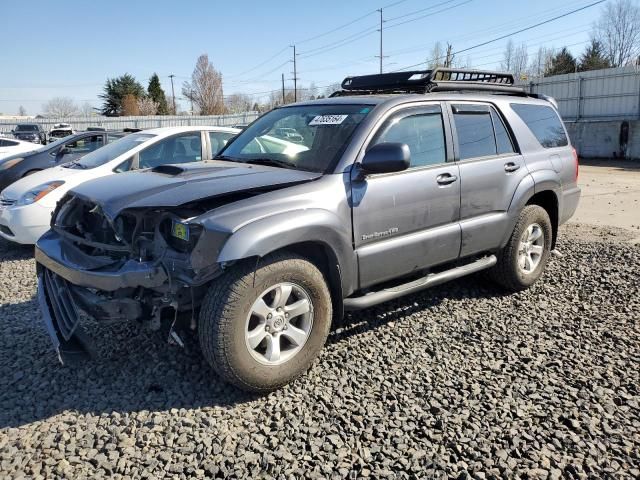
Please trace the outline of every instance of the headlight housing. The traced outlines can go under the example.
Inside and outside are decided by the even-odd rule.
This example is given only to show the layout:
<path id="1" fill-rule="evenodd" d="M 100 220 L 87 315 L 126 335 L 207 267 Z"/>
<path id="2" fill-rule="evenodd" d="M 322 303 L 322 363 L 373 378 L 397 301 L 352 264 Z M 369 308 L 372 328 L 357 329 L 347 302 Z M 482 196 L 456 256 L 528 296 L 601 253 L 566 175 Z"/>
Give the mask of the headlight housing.
<path id="1" fill-rule="evenodd" d="M 0 171 L 4 171 L 9 169 L 16 165 L 25 159 L 22 157 L 17 157 L 19 158 L 15 158 L 7 160 L 1 163 L 0 164 Z"/>
<path id="2" fill-rule="evenodd" d="M 54 190 L 59 187 L 65 183 L 64 181 L 52 181 L 38 186 L 32 189 L 26 193 L 18 200 L 17 205 L 23 206 L 32 204 L 38 201 Z"/>
<path id="3" fill-rule="evenodd" d="M 180 252 L 187 253 L 193 250 L 202 232 L 202 226 L 198 224 L 194 224 L 184 223 L 175 219 L 166 219 L 160 227 L 166 242 L 174 249 Z"/>

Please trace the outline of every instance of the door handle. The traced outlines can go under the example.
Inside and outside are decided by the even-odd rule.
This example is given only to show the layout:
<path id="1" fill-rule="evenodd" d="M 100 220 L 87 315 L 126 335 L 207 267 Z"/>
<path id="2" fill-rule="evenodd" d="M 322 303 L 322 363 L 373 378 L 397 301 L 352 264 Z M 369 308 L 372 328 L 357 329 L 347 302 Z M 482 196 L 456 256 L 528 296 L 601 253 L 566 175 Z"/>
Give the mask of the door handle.
<path id="1" fill-rule="evenodd" d="M 441 174 L 436 177 L 436 180 L 439 185 L 448 185 L 456 181 L 457 181 L 458 177 L 454 175 L 448 174 L 450 173 L 444 173 L 446 174 Z"/>
<path id="2" fill-rule="evenodd" d="M 512 162 L 509 162 L 505 164 L 504 167 L 505 172 L 509 172 L 508 173 L 517 171 L 520 167 L 521 166 Z"/>

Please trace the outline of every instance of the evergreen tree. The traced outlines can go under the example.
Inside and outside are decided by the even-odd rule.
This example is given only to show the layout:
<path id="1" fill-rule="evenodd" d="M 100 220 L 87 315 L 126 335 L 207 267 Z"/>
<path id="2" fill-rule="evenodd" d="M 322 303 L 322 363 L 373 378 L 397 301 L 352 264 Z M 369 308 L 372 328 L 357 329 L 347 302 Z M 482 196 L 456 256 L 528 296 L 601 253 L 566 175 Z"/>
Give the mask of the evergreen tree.
<path id="1" fill-rule="evenodd" d="M 563 47 L 562 50 L 552 57 L 549 68 L 545 72 L 545 77 L 575 72 L 577 63 L 576 60 L 566 47 Z"/>
<path id="2" fill-rule="evenodd" d="M 596 70 L 600 69 L 611 68 L 611 63 L 604 53 L 604 49 L 602 45 L 599 41 L 592 39 L 590 44 L 582 55 L 579 63 L 578 70 L 583 71 Z"/>
<path id="3" fill-rule="evenodd" d="M 148 90 L 147 88 L 148 95 L 153 101 L 158 104 L 157 115 L 167 115 L 169 111 L 166 98 L 165 93 L 161 86 L 159 76 L 155 72 L 151 77 L 149 81 Z"/>
<path id="4" fill-rule="evenodd" d="M 108 116 L 116 116 L 123 115 L 123 102 L 126 96 L 130 95 L 136 99 L 141 98 L 145 96 L 145 91 L 142 85 L 131 75 L 127 73 L 119 77 L 112 79 L 107 79 L 104 88 L 104 93 L 98 96 L 103 100 L 103 105 L 101 109 L 102 114 Z"/>

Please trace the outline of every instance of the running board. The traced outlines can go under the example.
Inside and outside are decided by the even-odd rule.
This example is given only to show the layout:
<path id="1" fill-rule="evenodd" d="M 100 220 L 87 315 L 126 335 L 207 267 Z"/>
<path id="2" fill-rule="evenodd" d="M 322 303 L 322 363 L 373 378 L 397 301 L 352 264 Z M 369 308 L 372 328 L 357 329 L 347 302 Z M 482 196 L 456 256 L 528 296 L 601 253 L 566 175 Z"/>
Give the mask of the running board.
<path id="1" fill-rule="evenodd" d="M 497 260 L 496 255 L 491 255 L 479 259 L 468 264 L 450 269 L 442 272 L 431 274 L 413 281 L 400 285 L 364 295 L 359 297 L 352 297 L 344 299 L 344 306 L 345 310 L 357 310 L 366 308 L 428 288 L 489 268 L 496 264 Z"/>

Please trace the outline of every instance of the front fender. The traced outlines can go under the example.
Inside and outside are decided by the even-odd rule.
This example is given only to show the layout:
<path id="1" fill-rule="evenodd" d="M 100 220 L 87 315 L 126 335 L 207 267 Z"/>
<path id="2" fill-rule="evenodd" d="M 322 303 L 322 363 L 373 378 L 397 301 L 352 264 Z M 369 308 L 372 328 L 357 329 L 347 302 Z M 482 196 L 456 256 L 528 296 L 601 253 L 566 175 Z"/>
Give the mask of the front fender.
<path id="1" fill-rule="evenodd" d="M 296 244 L 307 242 L 319 243 L 330 249 L 338 263 L 342 280 L 342 288 L 343 294 L 350 294 L 357 278 L 355 268 L 357 264 L 352 246 L 352 236 L 349 222 L 342 221 L 333 213 L 320 209 L 301 209 L 278 214 L 259 219 L 243 226 L 232 233 L 223 246 L 218 257 L 218 263 L 230 262 L 245 259 L 251 257 L 262 257 L 274 251 Z"/>

